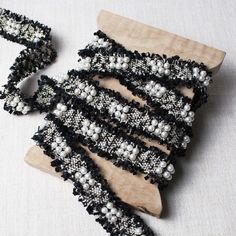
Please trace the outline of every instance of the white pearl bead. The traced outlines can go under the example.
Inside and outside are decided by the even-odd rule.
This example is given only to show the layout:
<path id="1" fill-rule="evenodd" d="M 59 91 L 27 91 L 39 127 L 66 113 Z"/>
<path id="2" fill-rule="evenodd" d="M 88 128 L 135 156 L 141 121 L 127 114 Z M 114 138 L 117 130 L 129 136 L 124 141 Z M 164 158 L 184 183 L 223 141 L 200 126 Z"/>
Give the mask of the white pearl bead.
<path id="1" fill-rule="evenodd" d="M 154 126 L 150 125 L 149 127 L 148 125 L 148 130 L 149 132 L 153 132 L 155 128 Z"/>
<path id="2" fill-rule="evenodd" d="M 85 59 L 87 62 L 91 62 L 91 58 L 90 57 L 86 57 Z"/>
<path id="3" fill-rule="evenodd" d="M 81 177 L 81 173 L 80 172 L 76 172 L 75 175 L 75 177 L 77 180 Z"/>
<path id="4" fill-rule="evenodd" d="M 206 71 L 201 71 L 200 74 L 201 76 L 205 77 L 207 75 Z"/>
<path id="5" fill-rule="evenodd" d="M 82 176 L 79 180 L 79 181 L 81 184 L 86 183 L 86 179 L 83 177 Z"/>
<path id="6" fill-rule="evenodd" d="M 96 127 L 95 130 L 96 133 L 101 133 L 101 128 L 100 127 Z"/>
<path id="7" fill-rule="evenodd" d="M 165 125 L 164 128 L 165 131 L 170 131 L 171 130 L 171 126 L 169 125 Z"/>
<path id="8" fill-rule="evenodd" d="M 90 125 L 90 121 L 88 120 L 84 120 L 83 123 L 84 126 L 89 126 Z"/>
<path id="9" fill-rule="evenodd" d="M 117 217 L 116 216 L 112 216 L 111 218 L 111 222 L 114 223 L 117 221 Z"/>
<path id="10" fill-rule="evenodd" d="M 108 213 L 108 209 L 105 207 L 104 206 L 101 210 L 102 213 L 104 214 Z"/>
<path id="11" fill-rule="evenodd" d="M 196 114 L 192 111 L 191 111 L 187 114 L 191 117 L 194 117 L 195 115 Z"/>
<path id="12" fill-rule="evenodd" d="M 205 79 L 205 77 L 201 76 L 199 76 L 198 80 L 199 78 L 199 81 L 203 82 Z"/>
<path id="13" fill-rule="evenodd" d="M 116 208 L 112 208 L 111 211 L 112 214 L 117 214 L 117 209 Z"/>
<path id="14" fill-rule="evenodd" d="M 79 83 L 78 85 L 79 89 L 84 89 L 85 88 L 85 84 L 83 83 Z"/>
<path id="15" fill-rule="evenodd" d="M 90 186 L 88 185 L 90 184 L 85 183 L 84 185 L 83 183 L 83 188 L 86 190 L 88 190 Z"/>
<path id="16" fill-rule="evenodd" d="M 158 67 L 155 65 L 152 66 L 152 71 L 155 72 L 158 70 Z"/>
<path id="17" fill-rule="evenodd" d="M 185 120 L 185 122 L 190 123 L 191 122 L 191 118 L 189 117 L 187 117 L 183 120 Z"/>
<path id="18" fill-rule="evenodd" d="M 121 118 L 122 120 L 126 120 L 127 119 L 127 115 L 125 114 L 121 114 Z"/>
<path id="19" fill-rule="evenodd" d="M 155 129 L 154 133 L 156 134 L 154 135 L 158 135 L 162 132 L 161 131 L 158 127 L 157 129 Z"/>
<path id="20" fill-rule="evenodd" d="M 106 212 L 106 218 L 111 219 L 112 215 L 109 211 L 107 214 Z"/>
<path id="21" fill-rule="evenodd" d="M 62 104 L 60 103 L 58 103 L 56 107 L 58 110 L 61 110 Z"/>
<path id="22" fill-rule="evenodd" d="M 171 164 L 169 164 L 167 168 L 168 171 L 172 174 L 174 174 L 175 170 L 173 165 Z"/>
<path id="23" fill-rule="evenodd" d="M 154 60 L 152 60 L 148 63 L 152 66 L 155 66 L 156 65 Z"/>
<path id="24" fill-rule="evenodd" d="M 65 148 L 67 146 L 66 141 L 65 143 L 64 141 L 60 143 L 60 147 Z"/>
<path id="25" fill-rule="evenodd" d="M 89 129 L 95 129 L 96 127 L 95 123 L 91 123 L 89 127 L 91 128 Z"/>
<path id="26" fill-rule="evenodd" d="M 145 87 L 147 91 L 151 90 L 151 88 L 152 88 L 150 84 L 147 84 Z"/>
<path id="27" fill-rule="evenodd" d="M 94 89 L 89 93 L 93 96 L 95 96 L 97 93 L 95 89 Z"/>
<path id="28" fill-rule="evenodd" d="M 85 70 L 89 70 L 91 66 L 90 63 L 85 63 L 83 66 L 83 67 Z"/>
<path id="29" fill-rule="evenodd" d="M 20 101 L 19 97 L 14 97 L 13 101 L 16 103 L 18 103 Z"/>
<path id="30" fill-rule="evenodd" d="M 122 217 L 122 212 L 120 211 L 118 211 L 116 215 L 118 217 Z"/>
<path id="31" fill-rule="evenodd" d="M 81 90 L 77 88 L 78 89 L 75 89 L 74 93 L 76 94 L 74 95 L 79 95 L 81 91 L 79 91 Z"/>
<path id="32" fill-rule="evenodd" d="M 186 104 L 184 107 L 185 110 L 188 111 L 190 110 L 190 105 Z"/>
<path id="33" fill-rule="evenodd" d="M 51 145 L 51 146 L 54 150 L 57 146 L 57 143 L 55 142 L 54 141 Z"/>
<path id="34" fill-rule="evenodd" d="M 133 154 L 137 155 L 139 152 L 139 150 L 136 146 L 133 150 Z"/>
<path id="35" fill-rule="evenodd" d="M 207 86 L 209 85 L 209 81 L 204 81 L 204 83 L 202 83 L 206 86 Z"/>
<path id="36" fill-rule="evenodd" d="M 181 115 L 182 117 L 186 117 L 187 115 L 187 113 L 184 109 L 182 112 L 181 110 Z"/>
<path id="37" fill-rule="evenodd" d="M 163 122 L 160 122 L 158 125 L 159 128 L 163 128 L 164 126 Z"/>
<path id="38" fill-rule="evenodd" d="M 89 181 L 89 185 L 93 186 L 95 184 L 95 180 L 94 179 L 90 179 Z"/>
<path id="39" fill-rule="evenodd" d="M 120 111 L 123 109 L 123 106 L 119 104 L 117 107 L 117 110 Z"/>
<path id="40" fill-rule="evenodd" d="M 10 105 L 12 106 L 10 107 L 16 107 L 17 103 L 15 101 L 11 101 Z"/>
<path id="41" fill-rule="evenodd" d="M 123 112 L 126 113 L 129 111 L 129 106 L 125 106 L 123 109 Z"/>
<path id="42" fill-rule="evenodd" d="M 163 178 L 169 179 L 171 175 L 168 171 L 165 171 L 163 175 L 165 177 Z"/>
<path id="43" fill-rule="evenodd" d="M 24 103 L 23 102 L 19 102 L 17 106 L 20 107 L 24 108 L 22 107 L 24 107 Z"/>
<path id="44" fill-rule="evenodd" d="M 98 41 L 99 44 L 103 44 L 104 43 L 104 39 L 102 38 L 101 37 Z"/>
<path id="45" fill-rule="evenodd" d="M 68 145 L 65 149 L 65 151 L 67 154 L 71 153 L 71 149 Z"/>
<path id="46" fill-rule="evenodd" d="M 86 174 L 87 173 L 87 169 L 85 167 L 81 167 L 80 170 L 80 171 L 82 174 Z"/>
<path id="47" fill-rule="evenodd" d="M 160 91 L 163 95 L 166 91 L 166 88 L 165 87 L 161 87 L 160 90 Z"/>
<path id="48" fill-rule="evenodd" d="M 91 90 L 89 86 L 86 86 L 84 89 L 84 90 L 86 93 L 90 93 Z"/>
<path id="49" fill-rule="evenodd" d="M 165 168 L 167 164 L 166 163 L 165 161 L 161 161 L 160 164 L 161 167 L 164 168 Z"/>
<path id="50" fill-rule="evenodd" d="M 108 47 L 109 43 L 108 42 L 104 42 L 102 46 L 104 47 Z"/>
<path id="51" fill-rule="evenodd" d="M 185 142 L 188 143 L 190 142 L 190 137 L 189 136 L 185 136 L 184 139 Z"/>
<path id="52" fill-rule="evenodd" d="M 108 202 L 106 206 L 108 209 L 112 209 L 113 207 L 113 203 L 112 202 Z"/>
<path id="53" fill-rule="evenodd" d="M 128 157 L 129 156 L 129 152 L 128 151 L 124 151 L 123 155 L 124 157 Z"/>
<path id="54" fill-rule="evenodd" d="M 158 125 L 158 121 L 155 119 L 151 121 L 151 123 L 153 126 L 157 126 Z"/>
<path id="55" fill-rule="evenodd" d="M 161 167 L 157 167 L 155 170 L 156 173 L 158 174 L 162 174 L 162 168 Z"/>
<path id="56" fill-rule="evenodd" d="M 193 72 L 197 74 L 199 73 L 199 68 L 195 67 L 194 69 L 193 67 Z"/>
<path id="57" fill-rule="evenodd" d="M 87 96 L 88 95 L 84 92 L 82 92 L 80 96 L 82 98 L 86 98 Z"/>
<path id="58" fill-rule="evenodd" d="M 136 155 L 132 154 L 130 154 L 129 159 L 133 161 L 134 160 L 136 159 Z"/>
<path id="59" fill-rule="evenodd" d="M 123 58 L 122 57 L 118 57 L 117 61 L 118 63 L 122 63 L 123 62 Z"/>
<path id="60" fill-rule="evenodd" d="M 157 66 L 160 67 L 164 66 L 163 65 L 163 63 L 162 62 L 158 60 L 157 62 Z"/>
<path id="61" fill-rule="evenodd" d="M 130 61 L 129 57 L 124 57 L 124 62 L 127 63 Z"/>
<path id="62" fill-rule="evenodd" d="M 97 140 L 99 138 L 98 134 L 93 134 L 92 138 L 93 140 Z"/>
<path id="63" fill-rule="evenodd" d="M 66 158 L 67 153 L 65 151 L 61 151 L 60 154 L 60 156 L 64 158 L 65 156 Z"/>
<path id="64" fill-rule="evenodd" d="M 156 96 L 157 98 L 161 98 L 162 97 L 162 93 L 158 92 L 157 91 Z"/>
<path id="65" fill-rule="evenodd" d="M 115 114 L 116 117 L 120 117 L 121 116 L 121 112 L 120 111 L 116 111 Z"/>
<path id="66" fill-rule="evenodd" d="M 122 149 L 126 149 L 127 145 L 126 143 L 122 143 L 121 146 Z"/>
<path id="67" fill-rule="evenodd" d="M 115 65 L 116 69 L 119 69 L 117 70 L 121 69 L 121 65 L 122 64 L 118 63 Z"/>
<path id="68" fill-rule="evenodd" d="M 23 109 L 23 107 L 18 105 L 16 108 L 17 111 L 22 111 Z"/>
<path id="69" fill-rule="evenodd" d="M 88 95 L 86 99 L 89 103 L 90 102 L 93 100 L 93 97 L 90 95 Z"/>
<path id="70" fill-rule="evenodd" d="M 127 63 L 123 63 L 122 65 L 122 69 L 126 70 L 128 68 L 128 64 Z"/>
<path id="71" fill-rule="evenodd" d="M 66 105 L 62 105 L 61 107 L 61 111 L 65 112 L 66 110 L 67 112 L 67 106 Z"/>
<path id="72" fill-rule="evenodd" d="M 118 155 L 122 155 L 123 153 L 123 149 L 119 148 L 117 151 Z"/>
<path id="73" fill-rule="evenodd" d="M 161 137 L 163 138 L 167 138 L 168 134 L 166 131 L 162 131 L 164 132 L 161 132 Z"/>
<path id="74" fill-rule="evenodd" d="M 56 137 L 56 143 L 61 143 L 62 142 L 62 138 L 60 137 Z"/>
<path id="75" fill-rule="evenodd" d="M 133 146 L 132 145 L 128 145 L 127 148 L 128 151 L 132 151 L 133 150 Z"/>
<path id="76" fill-rule="evenodd" d="M 170 71 L 171 70 L 167 69 L 164 71 L 165 75 L 170 75 Z"/>
<path id="77" fill-rule="evenodd" d="M 115 57 L 114 56 L 110 56 L 109 59 L 109 61 L 114 62 L 115 61 Z"/>
<path id="78" fill-rule="evenodd" d="M 167 61 L 165 64 L 164 62 L 164 68 L 167 69 L 171 66 L 170 65 Z"/>

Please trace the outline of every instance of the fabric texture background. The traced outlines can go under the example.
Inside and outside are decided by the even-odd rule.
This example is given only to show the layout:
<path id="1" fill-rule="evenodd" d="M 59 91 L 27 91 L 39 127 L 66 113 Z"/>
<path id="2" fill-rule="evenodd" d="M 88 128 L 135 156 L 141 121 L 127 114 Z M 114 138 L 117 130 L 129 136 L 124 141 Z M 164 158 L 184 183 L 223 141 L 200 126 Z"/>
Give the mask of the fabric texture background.
<path id="1" fill-rule="evenodd" d="M 140 1 L 134 0 L 125 1 L 93 0 L 68 1 L 58 0 L 0 0 L 0 6 L 42 22 L 52 28 L 52 32 L 58 53 L 58 58 L 56 62 L 35 76 L 44 73 L 50 76 L 76 67 L 78 49 L 84 47 L 96 29 L 96 17 L 101 9 L 105 9 L 163 29 L 207 44 L 226 51 L 227 55 L 220 72 L 214 77 L 214 81 L 209 90 L 209 102 L 197 112 L 194 128 L 195 136 L 190 146 L 186 157 L 179 161 L 176 177 L 169 188 L 162 192 L 164 209 L 162 219 L 158 219 L 142 214 L 145 219 L 155 232 L 163 236 L 232 236 L 236 235 L 236 181 L 236 135 L 236 50 L 235 43 L 236 33 L 235 22 L 236 2 L 232 0 L 227 1 L 215 0 L 203 0 L 195 1 L 183 0 L 175 1 L 167 0 L 163 1 L 159 0 Z M 43 115 L 35 114 L 22 117 L 11 116 L 2 109 L 3 101 L 0 101 L 0 154 L 1 158 L 0 173 L 0 236 L 62 236 L 66 235 L 75 236 L 104 236 L 108 234 L 94 221 L 94 217 L 88 215 L 86 211 L 72 194 L 72 185 L 28 166 L 23 160 L 25 153 L 34 143 L 30 138 L 37 129 L 38 125 L 43 123 Z M 23 47 L 0 38 L 0 45 L 1 85 L 5 84 L 9 69 L 15 58 Z M 30 91 L 35 87 L 35 79 L 27 80 L 27 86 L 23 85 L 23 90 Z"/>

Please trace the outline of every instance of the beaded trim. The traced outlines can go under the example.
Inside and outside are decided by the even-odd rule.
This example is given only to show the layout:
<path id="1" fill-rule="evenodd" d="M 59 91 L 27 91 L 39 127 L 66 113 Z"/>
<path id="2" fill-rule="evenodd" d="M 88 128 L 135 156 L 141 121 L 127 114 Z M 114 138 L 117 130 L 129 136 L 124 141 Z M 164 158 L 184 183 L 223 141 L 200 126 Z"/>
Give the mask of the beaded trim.
<path id="1" fill-rule="evenodd" d="M 27 48 L 22 50 L 17 58 L 11 68 L 10 67 L 11 72 L 8 77 L 8 83 L 4 86 L 4 90 L 0 92 L 0 98 L 5 100 L 4 109 L 11 113 L 19 115 L 26 114 L 33 109 L 33 102 L 32 98 L 25 98 L 23 93 L 21 91 L 17 86 L 23 79 L 30 76 L 34 73 L 43 68 L 47 65 L 54 61 L 56 57 L 56 53 L 52 45 L 50 34 L 50 28 L 36 21 L 33 21 L 24 16 L 16 14 L 4 9 L 0 8 L 0 35 L 8 40 L 24 45 Z"/>
<path id="2" fill-rule="evenodd" d="M 105 230 L 113 236 L 139 236 L 154 236 L 154 234 L 148 226 L 143 221 L 139 216 L 132 212 L 131 208 L 120 200 L 110 188 L 106 180 L 100 175 L 100 171 L 93 161 L 88 157 L 82 147 L 75 147 L 74 139 L 69 136 L 64 136 L 60 130 L 60 128 L 56 126 L 54 122 L 48 121 L 45 127 L 40 130 L 34 135 L 33 139 L 37 141 L 38 145 L 43 148 L 45 153 L 53 159 L 51 163 L 55 168 L 57 172 L 62 172 L 62 176 L 65 180 L 70 179 L 74 184 L 74 188 L 73 192 L 86 208 L 89 214 L 93 214 L 96 218 L 96 221 L 100 223 Z M 65 153 L 62 156 L 61 153 Z"/>
<path id="3" fill-rule="evenodd" d="M 49 105 L 48 110 L 51 110 L 53 105 L 58 101 L 58 97 L 62 94 L 67 94 L 83 103 L 83 106 L 89 106 L 89 110 L 94 114 L 101 116 L 105 119 L 109 118 L 113 122 L 132 133 L 134 133 L 158 140 L 160 143 L 165 145 L 169 148 L 172 148 L 173 153 L 178 153 L 178 151 L 186 148 L 184 140 L 191 135 L 191 130 L 177 125 L 166 116 L 155 114 L 147 107 L 140 107 L 138 103 L 133 101 L 129 102 L 118 93 L 109 89 L 99 87 L 98 82 L 93 80 L 90 75 L 84 72 L 78 72 L 73 70 L 64 75 L 60 75 L 53 78 L 53 80 L 45 76 L 42 77 L 37 94 L 36 93 L 35 100 L 39 105 L 38 110 L 44 110 Z"/>
<path id="4" fill-rule="evenodd" d="M 151 178 L 150 179 L 152 183 L 157 183 L 161 186 L 166 185 L 172 178 L 175 171 L 173 165 L 174 161 L 172 156 L 169 156 L 156 147 L 146 147 L 145 144 L 138 139 L 126 134 L 120 129 L 100 120 L 96 117 L 90 114 L 86 107 L 81 107 L 80 104 L 68 100 L 64 103 L 58 103 L 53 113 L 47 114 L 47 119 L 54 121 L 54 123 L 64 128 L 65 131 L 72 137 L 84 145 L 89 147 L 91 151 L 109 160 L 115 165 L 131 172 L 134 174 L 139 173 L 146 174 L 145 179 Z M 62 157 L 65 153 L 61 153 Z"/>
<path id="5" fill-rule="evenodd" d="M 199 64 L 193 61 L 185 61 L 176 56 L 168 59 L 165 55 L 162 58 L 159 54 L 141 53 L 128 51 L 124 47 L 108 37 L 100 31 L 95 33 L 94 40 L 83 50 L 79 50 L 79 65 L 78 70 L 83 70 L 102 75 L 111 75 L 116 77 L 120 80 L 121 84 L 125 85 L 135 94 L 147 99 L 148 104 L 154 107 L 160 108 L 166 113 L 173 116 L 177 121 L 181 121 L 191 126 L 194 119 L 194 111 L 203 103 L 207 101 L 206 88 L 211 80 L 211 72 L 209 72 L 204 64 Z M 181 94 L 174 86 L 184 85 L 188 87 L 193 87 L 198 99 L 194 99 L 194 104 L 191 99 Z"/>

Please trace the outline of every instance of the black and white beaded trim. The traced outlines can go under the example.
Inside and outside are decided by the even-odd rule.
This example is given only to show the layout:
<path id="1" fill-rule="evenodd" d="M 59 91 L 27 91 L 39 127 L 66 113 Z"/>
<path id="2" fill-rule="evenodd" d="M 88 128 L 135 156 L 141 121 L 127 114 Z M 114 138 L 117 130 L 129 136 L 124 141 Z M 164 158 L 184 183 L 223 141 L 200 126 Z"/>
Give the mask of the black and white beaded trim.
<path id="1" fill-rule="evenodd" d="M 120 83 L 128 87 L 134 94 L 139 95 L 147 99 L 148 104 L 159 109 L 161 108 L 166 114 L 172 115 L 174 119 L 185 123 L 190 126 L 194 120 L 195 111 L 201 104 L 206 102 L 207 95 L 205 90 L 211 79 L 211 74 L 203 64 L 198 64 L 195 62 L 181 60 L 177 57 L 168 58 L 165 56 L 162 57 L 156 54 L 130 52 L 100 31 L 95 34 L 95 40 L 88 45 L 85 50 L 80 50 L 79 53 L 80 58 L 78 70 L 83 70 L 102 75 L 110 75 L 119 79 Z M 194 102 L 189 98 L 181 94 L 175 87 L 182 85 L 194 88 L 194 93 L 199 95 L 195 97 Z"/>
<path id="2" fill-rule="evenodd" d="M 83 109 L 78 109 L 78 105 L 70 104 L 72 102 L 67 100 L 66 104 L 58 103 L 54 112 L 47 115 L 47 120 L 53 120 L 55 124 L 62 126 L 71 137 L 84 145 L 89 147 L 91 151 L 111 161 L 115 165 L 136 174 L 137 173 L 142 173 L 146 175 L 146 179 L 150 179 L 152 183 L 157 183 L 161 186 L 166 185 L 171 180 L 174 173 L 175 172 L 173 164 L 174 161 L 172 155 L 169 156 L 156 147 L 146 147 L 145 144 L 138 139 L 126 134 L 121 130 L 106 123 L 93 116 L 83 106 Z M 62 156 L 66 153 L 62 152 Z M 74 105 L 77 108 L 73 108 Z"/>
<path id="3" fill-rule="evenodd" d="M 51 163 L 58 172 L 62 172 L 62 176 L 65 180 L 70 179 L 74 184 L 74 188 L 73 192 L 86 208 L 89 214 L 93 214 L 96 218 L 96 221 L 100 223 L 105 230 L 113 236 L 154 236 L 154 234 L 148 226 L 143 221 L 139 216 L 132 212 L 131 208 L 120 200 L 109 187 L 105 179 L 100 175 L 100 171 L 93 161 L 88 157 L 82 147 L 76 147 L 74 139 L 69 136 L 64 136 L 60 128 L 56 126 L 54 122 L 48 120 L 46 125 L 34 135 L 33 139 L 36 140 L 37 144 L 44 149 L 45 153 L 53 159 Z"/>
<path id="4" fill-rule="evenodd" d="M 25 98 L 23 93 L 17 86 L 23 79 L 30 76 L 34 73 L 43 68 L 47 65 L 54 61 L 56 57 L 56 53 L 52 45 L 50 34 L 50 28 L 36 21 L 33 21 L 24 16 L 13 13 L 8 10 L 2 9 L 0 7 L 0 35 L 8 40 L 24 45 L 27 48 L 22 50 L 17 58 L 11 68 L 10 67 L 11 72 L 8 77 L 8 81 L 6 85 L 4 85 L 4 90 L 0 92 L 0 98 L 5 99 L 4 109 L 11 113 L 19 115 L 22 114 L 26 114 L 30 111 L 34 109 L 34 101 L 30 98 Z"/>
<path id="5" fill-rule="evenodd" d="M 190 129 L 186 129 L 185 127 L 179 126 L 174 121 L 169 121 L 168 116 L 159 115 L 154 113 L 147 107 L 140 107 L 139 104 L 133 101 L 129 102 L 118 93 L 109 89 L 99 87 L 98 82 L 93 80 L 90 75 L 83 72 L 71 71 L 64 75 L 55 76 L 53 80 L 45 76 L 42 77 L 37 94 L 36 95 L 35 100 L 39 105 L 39 109 L 43 110 L 49 105 L 53 105 L 57 101 L 60 94 L 67 94 L 79 100 L 86 106 L 89 106 L 89 110 L 94 114 L 101 116 L 105 119 L 109 118 L 113 122 L 127 130 L 134 133 L 158 140 L 162 144 L 173 149 L 174 153 L 177 153 L 179 148 L 181 150 L 187 148 L 183 144 L 184 138 L 191 135 Z"/>

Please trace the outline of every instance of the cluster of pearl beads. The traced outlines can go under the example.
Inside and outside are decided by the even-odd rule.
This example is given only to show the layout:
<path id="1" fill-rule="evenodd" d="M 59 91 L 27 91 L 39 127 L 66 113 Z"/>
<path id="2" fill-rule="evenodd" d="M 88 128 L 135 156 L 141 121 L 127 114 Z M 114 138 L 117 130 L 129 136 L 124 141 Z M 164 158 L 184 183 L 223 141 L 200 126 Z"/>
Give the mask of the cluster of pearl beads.
<path id="1" fill-rule="evenodd" d="M 195 113 L 192 111 L 190 111 L 191 108 L 189 104 L 187 104 L 183 107 L 185 108 L 181 111 L 181 116 L 183 117 L 185 122 L 187 122 L 190 126 L 191 124 L 194 120 Z"/>
<path id="2" fill-rule="evenodd" d="M 165 94 L 166 90 L 166 88 L 162 86 L 158 83 L 153 82 L 155 81 L 150 81 L 150 83 L 149 81 L 145 87 L 145 89 L 148 93 L 149 91 L 149 94 L 158 98 L 160 98 Z"/>
<path id="3" fill-rule="evenodd" d="M 108 41 L 104 41 L 104 39 L 103 38 L 99 38 L 99 36 L 95 35 L 94 36 L 94 37 L 91 43 L 92 45 L 99 48 L 102 47 L 108 47 L 110 45 Z"/>
<path id="4" fill-rule="evenodd" d="M 96 126 L 95 122 L 93 122 L 93 123 L 86 119 L 82 123 L 82 128 L 81 128 L 83 135 L 89 136 L 92 140 L 96 141 L 99 137 L 99 135 L 101 132 L 102 131 L 100 127 Z"/>
<path id="5" fill-rule="evenodd" d="M 94 186 L 95 182 L 95 181 L 91 176 L 91 174 L 87 171 L 86 167 L 82 167 L 78 170 L 79 171 L 75 173 L 75 179 L 81 183 L 84 190 L 88 190 L 90 187 Z"/>
<path id="6" fill-rule="evenodd" d="M 203 85 L 208 86 L 210 81 L 210 77 L 208 75 L 207 77 L 207 72 L 203 70 L 201 72 L 200 69 L 198 67 L 194 67 L 196 68 L 193 68 L 193 76 L 197 78 L 198 78 L 199 81 L 203 82 Z"/>
<path id="7" fill-rule="evenodd" d="M 27 105 L 23 102 L 19 100 L 21 99 L 17 96 L 15 96 L 10 103 L 11 108 L 12 107 L 14 107 L 15 110 L 22 113 L 22 114 L 26 114 L 31 110 L 30 106 Z"/>
<path id="8" fill-rule="evenodd" d="M 162 121 L 158 123 L 159 122 L 155 119 L 154 118 L 151 122 L 151 125 L 148 126 L 148 130 L 150 133 L 154 133 L 155 135 L 160 137 L 164 139 L 166 139 L 167 138 L 169 133 L 171 129 L 171 126 L 167 124 L 163 124 L 165 123 Z"/>
<path id="9" fill-rule="evenodd" d="M 54 142 L 52 142 L 51 147 L 52 149 L 56 151 L 56 152 L 61 158 L 65 158 L 70 152 L 71 154 L 71 149 L 67 144 L 62 138 L 63 137 L 56 137 Z"/>
<path id="10" fill-rule="evenodd" d="M 137 158 L 137 154 L 139 153 L 139 148 L 138 150 L 137 145 L 135 148 L 132 144 L 128 144 L 128 142 L 125 142 L 121 143 L 120 147 L 117 151 L 117 154 L 120 156 L 124 156 L 122 157 L 128 158 L 133 161 Z"/>
<path id="11" fill-rule="evenodd" d="M 6 30 L 8 34 L 11 34 L 16 36 L 20 34 L 20 31 L 21 25 L 11 20 L 9 20 L 6 24 L 5 30 Z"/>
<path id="12" fill-rule="evenodd" d="M 128 64 L 130 60 L 129 57 L 123 56 L 125 57 L 117 56 L 119 57 L 111 56 L 109 58 L 109 66 L 111 69 L 115 69 L 114 68 L 118 70 L 122 69 L 125 70 L 128 68 Z"/>
<path id="13" fill-rule="evenodd" d="M 67 111 L 67 106 L 61 103 L 58 103 L 55 110 L 53 112 L 56 116 L 60 117 L 62 114 L 62 113 Z"/>
<path id="14" fill-rule="evenodd" d="M 110 108 L 109 107 L 109 112 L 110 114 L 114 114 L 117 119 L 126 120 L 127 118 L 127 114 L 129 111 L 130 107 L 128 106 L 123 106 L 117 102 L 112 102 Z"/>
<path id="15" fill-rule="evenodd" d="M 164 178 L 168 180 L 171 180 L 172 178 L 172 176 L 175 172 L 174 166 L 171 164 L 170 163 L 167 167 L 167 163 L 165 161 L 161 161 L 159 166 L 155 169 L 155 172 L 159 175 L 163 175 Z M 166 168 L 165 172 L 164 169 L 164 168 Z"/>
<path id="16" fill-rule="evenodd" d="M 93 100 L 97 93 L 96 89 L 92 86 L 86 85 L 87 84 L 79 81 L 75 90 L 74 91 L 75 95 L 80 97 L 81 99 L 85 99 L 89 102 L 93 101 Z"/>
<path id="17" fill-rule="evenodd" d="M 58 74 L 54 76 L 53 77 L 54 81 L 55 80 L 60 84 L 64 83 L 63 82 L 69 78 L 67 74 L 66 74 L 60 73 L 62 74 Z"/>
<path id="18" fill-rule="evenodd" d="M 105 214 L 106 218 L 112 223 L 115 223 L 116 222 L 118 218 L 122 217 L 122 212 L 117 210 L 114 206 L 112 202 L 109 202 L 105 205 L 107 206 L 102 207 L 101 212 L 101 213 Z"/>
<path id="19" fill-rule="evenodd" d="M 187 134 L 186 136 L 185 134 L 184 139 L 182 143 L 182 146 L 185 150 L 187 147 L 188 143 L 190 143 L 190 138 Z"/>
<path id="20" fill-rule="evenodd" d="M 150 66 L 151 66 L 152 73 L 153 71 L 154 73 L 157 72 L 158 74 L 163 76 L 164 75 L 170 75 L 170 64 L 166 61 L 167 62 L 163 62 L 159 60 L 155 61 L 156 60 L 149 60 L 151 61 L 147 64 Z"/>
<path id="21" fill-rule="evenodd" d="M 89 57 L 85 57 L 87 58 L 80 58 L 78 66 L 78 70 L 84 70 L 89 71 L 91 67 L 91 58 Z"/>

